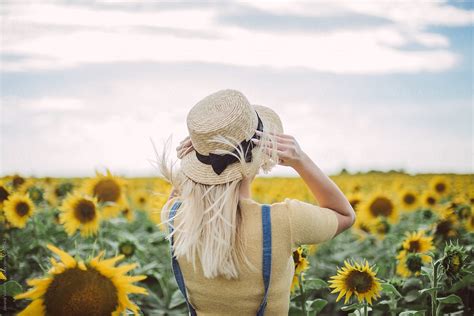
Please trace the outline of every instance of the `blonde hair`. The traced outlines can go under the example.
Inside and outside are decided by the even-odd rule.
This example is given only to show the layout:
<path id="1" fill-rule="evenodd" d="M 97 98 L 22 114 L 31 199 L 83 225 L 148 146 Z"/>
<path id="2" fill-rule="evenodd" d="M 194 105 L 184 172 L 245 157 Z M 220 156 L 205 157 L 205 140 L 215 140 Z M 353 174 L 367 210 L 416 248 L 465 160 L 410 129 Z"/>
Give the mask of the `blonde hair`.
<path id="1" fill-rule="evenodd" d="M 179 230 L 179 235 L 174 237 L 174 253 L 177 258 L 184 257 L 193 263 L 194 272 L 196 269 L 196 255 L 199 256 L 204 276 L 208 278 L 214 278 L 221 275 L 227 279 L 238 278 L 243 263 L 252 271 L 257 271 L 256 267 L 250 262 L 244 252 L 246 243 L 243 220 L 239 200 L 239 196 L 242 179 L 236 180 L 222 184 L 208 185 L 196 182 L 188 177 L 179 169 L 175 173 L 173 169 L 174 163 L 168 163 L 169 143 L 169 137 L 160 156 L 155 149 L 157 157 L 157 165 L 160 172 L 178 193 L 179 200 L 183 202 L 173 218 L 180 216 L 179 225 L 173 227 L 172 233 L 166 228 L 168 241 Z M 230 141 L 221 135 L 216 136 L 211 141 L 221 142 L 230 145 L 237 150 L 238 156 L 230 151 L 224 150 L 215 153 L 222 154 L 230 153 L 238 158 L 241 165 L 243 177 L 252 177 L 258 174 L 260 167 L 266 174 L 277 164 L 278 160 L 276 144 L 276 140 L 269 132 L 275 132 L 277 128 L 270 126 L 265 126 L 259 142 L 252 152 L 252 162 L 245 163 L 245 154 L 240 145 L 236 146 L 237 140 Z M 161 225 L 170 226 L 169 214 L 171 206 L 170 199 L 161 209 Z M 260 216 L 260 213 L 254 215 Z"/>

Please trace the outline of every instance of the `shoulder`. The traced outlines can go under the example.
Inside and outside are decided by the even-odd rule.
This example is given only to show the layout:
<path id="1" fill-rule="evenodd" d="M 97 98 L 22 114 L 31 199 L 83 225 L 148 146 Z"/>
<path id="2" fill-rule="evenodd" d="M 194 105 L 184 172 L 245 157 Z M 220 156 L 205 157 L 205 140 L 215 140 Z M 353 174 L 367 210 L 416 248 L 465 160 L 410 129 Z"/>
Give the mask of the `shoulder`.
<path id="1" fill-rule="evenodd" d="M 242 211 L 247 214 L 252 214 L 251 217 L 254 218 L 253 214 L 257 213 L 261 210 L 264 205 L 270 206 L 270 211 L 272 222 L 276 225 L 280 225 L 285 227 L 288 226 L 288 209 L 286 201 L 282 201 L 270 203 L 260 203 L 254 200 L 249 198 L 240 199 L 240 203 Z"/>
<path id="2" fill-rule="evenodd" d="M 287 209 L 287 203 L 284 201 L 280 202 L 266 203 L 261 203 L 254 200 L 250 198 L 239 199 L 240 204 L 243 209 L 249 209 L 262 208 L 263 205 L 269 205 L 272 213 L 280 212 Z"/>

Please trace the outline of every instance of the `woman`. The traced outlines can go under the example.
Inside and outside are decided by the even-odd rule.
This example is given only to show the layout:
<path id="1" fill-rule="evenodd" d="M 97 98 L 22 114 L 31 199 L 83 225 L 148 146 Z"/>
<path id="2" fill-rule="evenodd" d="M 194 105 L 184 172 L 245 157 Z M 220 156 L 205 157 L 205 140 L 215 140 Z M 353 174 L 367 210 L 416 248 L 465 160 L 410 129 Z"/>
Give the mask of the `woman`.
<path id="1" fill-rule="evenodd" d="M 300 147 L 294 137 L 283 133 L 282 123 L 278 115 L 268 107 L 250 104 L 246 97 L 239 91 L 227 89 L 218 91 L 204 98 L 191 109 L 187 116 L 187 127 L 190 135 L 177 146 L 177 154 L 181 161 L 181 168 L 174 174 L 172 165 L 168 165 L 165 151 L 158 160 L 160 171 L 173 186 L 173 191 L 167 203 L 163 206 L 161 216 L 162 224 L 169 228 L 167 237 L 172 244 L 173 268 L 177 282 L 186 300 L 191 315 L 288 315 L 291 283 L 294 273 L 293 252 L 300 244 L 314 244 L 326 241 L 352 226 L 356 216 L 350 204 L 338 187 L 326 176 Z M 319 206 L 287 197 L 283 202 L 269 204 L 259 204 L 251 198 L 250 190 L 251 182 L 261 169 L 267 173 L 277 164 L 294 168 L 306 183 L 319 203 Z"/>

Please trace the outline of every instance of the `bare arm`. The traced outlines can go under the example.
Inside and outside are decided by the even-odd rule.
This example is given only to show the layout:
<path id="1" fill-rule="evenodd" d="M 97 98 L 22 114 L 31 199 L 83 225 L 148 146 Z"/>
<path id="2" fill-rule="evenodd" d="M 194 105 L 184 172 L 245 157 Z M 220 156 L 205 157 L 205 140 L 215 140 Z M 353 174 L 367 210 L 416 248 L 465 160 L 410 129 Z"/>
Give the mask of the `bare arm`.
<path id="1" fill-rule="evenodd" d="M 326 175 L 319 168 L 304 152 L 303 156 L 299 163 L 294 165 L 294 168 L 306 183 L 321 207 L 328 208 L 336 212 L 339 224 L 336 233 L 336 235 L 352 226 L 355 220 L 355 212 L 345 196 L 336 184 Z"/>
<path id="2" fill-rule="evenodd" d="M 302 151 L 294 136 L 283 134 L 276 134 L 277 146 L 280 165 L 289 166 L 295 169 L 305 182 L 321 207 L 325 207 L 334 211 L 338 219 L 338 226 L 336 235 L 352 226 L 355 220 L 355 212 L 347 199 L 342 192 L 332 180 L 326 175 L 319 168 L 306 153 Z"/>

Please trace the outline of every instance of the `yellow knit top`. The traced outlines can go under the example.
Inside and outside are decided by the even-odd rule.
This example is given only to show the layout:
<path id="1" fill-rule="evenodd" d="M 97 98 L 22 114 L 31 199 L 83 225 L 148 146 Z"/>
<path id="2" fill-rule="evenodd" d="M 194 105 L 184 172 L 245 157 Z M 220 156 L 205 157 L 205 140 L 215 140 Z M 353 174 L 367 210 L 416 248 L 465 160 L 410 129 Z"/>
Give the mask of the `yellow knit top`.
<path id="1" fill-rule="evenodd" d="M 262 233 L 261 204 L 251 199 L 241 199 L 242 223 L 247 240 L 246 254 L 251 262 L 258 268 L 258 272 L 250 272 L 244 267 L 239 279 L 229 280 L 222 276 L 212 279 L 205 278 L 202 271 L 200 259 L 196 258 L 197 271 L 194 271 L 192 263 L 183 258 L 178 259 L 188 293 L 188 298 L 196 310 L 198 316 L 247 315 L 255 316 L 264 295 L 264 285 L 262 275 Z M 294 199 L 287 198 L 283 202 L 271 203 L 272 245 L 272 266 L 267 305 L 264 315 L 288 315 L 290 298 L 290 288 L 295 269 L 292 256 L 293 251 L 301 244 L 317 244 L 333 238 L 337 230 L 338 220 L 333 210 Z M 178 209 L 174 224 L 175 228 L 179 223 L 180 218 Z"/>

